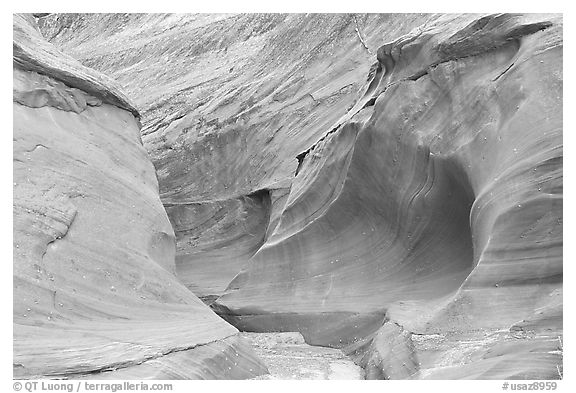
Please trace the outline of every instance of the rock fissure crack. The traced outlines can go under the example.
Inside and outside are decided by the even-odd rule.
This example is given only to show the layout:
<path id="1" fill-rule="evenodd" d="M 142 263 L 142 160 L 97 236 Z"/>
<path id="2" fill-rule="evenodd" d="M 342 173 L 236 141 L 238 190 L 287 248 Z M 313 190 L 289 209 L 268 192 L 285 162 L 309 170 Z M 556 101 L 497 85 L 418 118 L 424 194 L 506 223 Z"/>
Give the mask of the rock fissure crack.
<path id="1" fill-rule="evenodd" d="M 355 29 L 355 30 L 362 45 L 370 55 L 373 55 L 373 53 L 369 48 L 365 42 L 364 38 L 362 36 L 361 32 L 356 15 L 354 15 Z"/>
<path id="2" fill-rule="evenodd" d="M 189 346 L 179 347 L 159 352 L 158 354 L 146 356 L 140 359 L 126 362 L 119 362 L 107 365 L 97 369 L 78 372 L 59 373 L 49 374 L 50 377 L 64 377 L 67 379 L 77 377 L 94 376 L 101 373 L 110 372 L 141 365 L 147 362 L 160 359 L 169 355 L 196 349 L 205 346 L 209 346 L 221 340 L 225 340 L 236 335 L 231 335 L 211 342 Z M 141 346 L 141 343 L 136 345 Z"/>

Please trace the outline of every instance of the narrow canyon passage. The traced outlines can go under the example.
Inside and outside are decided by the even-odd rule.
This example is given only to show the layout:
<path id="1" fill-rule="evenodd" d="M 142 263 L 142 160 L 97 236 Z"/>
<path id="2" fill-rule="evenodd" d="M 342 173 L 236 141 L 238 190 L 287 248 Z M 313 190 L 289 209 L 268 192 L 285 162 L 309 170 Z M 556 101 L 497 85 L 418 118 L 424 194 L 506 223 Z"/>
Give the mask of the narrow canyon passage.
<path id="1" fill-rule="evenodd" d="M 364 371 L 339 349 L 307 345 L 299 332 L 267 333 L 244 333 L 240 336 L 250 342 L 256 353 L 268 368 L 269 373 L 252 379 L 308 380 L 357 380 L 364 379 Z"/>
<path id="2" fill-rule="evenodd" d="M 562 15 L 541 14 L 19 14 L 14 16 L 13 92 L 14 218 L 14 374 L 16 378 L 188 379 L 558 379 L 562 375 L 563 299 L 563 232 Z"/>

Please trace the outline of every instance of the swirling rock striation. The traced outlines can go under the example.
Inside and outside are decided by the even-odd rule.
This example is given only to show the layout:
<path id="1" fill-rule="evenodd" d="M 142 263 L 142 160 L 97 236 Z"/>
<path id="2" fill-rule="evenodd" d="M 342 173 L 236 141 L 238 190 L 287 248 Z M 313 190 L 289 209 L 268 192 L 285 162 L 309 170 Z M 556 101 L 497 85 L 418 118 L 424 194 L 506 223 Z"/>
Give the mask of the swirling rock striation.
<path id="1" fill-rule="evenodd" d="M 244 331 L 300 331 L 308 343 L 344 348 L 366 371 L 367 378 L 560 378 L 562 371 L 562 17 L 555 15 L 422 15 L 168 15 L 124 16 L 72 15 L 43 17 L 42 32 L 71 55 L 118 80 L 128 92 L 139 92 L 145 144 L 157 169 L 161 193 L 178 237 L 176 272 L 184 284 L 205 298 L 219 314 Z M 94 53 L 89 34 L 96 27 L 106 32 L 102 48 Z"/>
<path id="2" fill-rule="evenodd" d="M 364 42 L 374 48 L 381 35 L 391 38 L 408 31 L 430 15 L 323 15 L 245 14 L 241 15 L 131 14 L 54 14 L 39 20 L 42 32 L 53 43 L 83 63 L 114 78 L 135 101 L 142 114 L 143 141 L 156 167 L 162 200 L 166 207 L 177 237 L 177 271 L 182 282 L 209 302 L 223 293 L 229 283 L 261 245 L 270 228 L 278 223 L 298 164 L 296 156 L 318 140 L 354 104 L 374 56 L 361 45 L 357 31 L 359 27 Z"/>
<path id="3" fill-rule="evenodd" d="M 410 334 L 391 332 L 386 322 L 367 347 L 378 354 L 378 362 L 362 354 L 360 361 L 386 378 L 559 378 L 562 364 L 557 342 L 562 334 L 561 314 L 562 268 L 562 115 L 561 24 L 557 18 L 544 19 L 496 14 L 473 21 L 439 20 L 378 49 L 379 69 L 360 103 L 367 102 L 323 144 L 315 145 L 305 157 L 278 227 L 217 303 L 246 329 L 258 329 L 263 318 L 292 322 L 291 312 L 310 316 L 299 325 L 322 317 L 317 312 L 373 312 L 384 309 L 388 318 Z M 513 332 L 517 322 L 548 314 L 528 330 L 535 336 L 518 341 Z M 351 351 L 357 352 L 363 337 L 355 320 L 342 333 L 342 341 L 352 338 Z M 441 334 L 442 344 L 432 348 L 412 344 L 411 335 Z M 355 133 L 354 149 L 335 167 L 322 158 L 338 160 L 331 144 L 346 152 L 349 145 L 340 140 Z M 332 331 L 314 326 L 314 342 L 334 344 Z M 447 358 L 428 357 L 440 347 Z M 406 353 L 391 359 L 391 348 Z"/>
<path id="4" fill-rule="evenodd" d="M 154 169 L 141 142 L 135 108 L 108 79 L 59 52 L 43 40 L 30 15 L 14 15 L 14 83 L 13 87 L 14 225 L 14 336 L 13 361 L 15 378 L 248 378 L 266 373 L 266 368 L 237 334 L 237 330 L 217 316 L 175 278 L 175 235 L 159 197 Z"/>

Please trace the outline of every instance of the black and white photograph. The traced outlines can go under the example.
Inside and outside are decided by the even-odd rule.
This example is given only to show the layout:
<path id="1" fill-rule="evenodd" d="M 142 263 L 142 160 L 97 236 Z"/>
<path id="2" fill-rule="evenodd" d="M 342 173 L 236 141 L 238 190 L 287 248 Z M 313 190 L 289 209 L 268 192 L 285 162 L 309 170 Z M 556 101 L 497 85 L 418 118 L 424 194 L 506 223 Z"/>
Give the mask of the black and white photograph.
<path id="1" fill-rule="evenodd" d="M 13 12 L 12 112 L 12 377 L 6 376 L 6 391 L 210 391 L 207 385 L 178 385 L 174 380 L 381 380 L 379 385 L 360 383 L 354 389 L 426 391 L 427 384 L 401 385 L 410 380 L 491 380 L 481 391 L 563 391 L 563 12 Z"/>

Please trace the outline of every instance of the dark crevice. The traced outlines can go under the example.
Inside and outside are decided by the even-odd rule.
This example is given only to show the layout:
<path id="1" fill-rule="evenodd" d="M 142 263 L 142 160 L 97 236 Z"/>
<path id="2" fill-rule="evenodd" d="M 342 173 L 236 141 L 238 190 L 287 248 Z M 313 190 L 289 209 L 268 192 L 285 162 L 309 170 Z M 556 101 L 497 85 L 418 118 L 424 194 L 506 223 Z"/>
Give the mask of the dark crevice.
<path id="1" fill-rule="evenodd" d="M 363 96 L 365 98 L 375 90 L 383 77 L 387 73 L 387 69 L 382 67 L 382 63 L 378 62 L 372 65 L 368 73 L 368 79 L 370 82 Z M 337 123 L 331 130 L 326 133 L 317 141 L 307 149 L 297 155 L 298 165 L 294 176 L 297 176 L 301 170 L 304 160 L 308 153 L 314 149 L 317 145 L 339 129 L 343 123 Z M 373 106 L 379 95 L 370 98 L 359 110 L 358 108 L 351 117 L 368 107 Z M 349 116 L 351 109 L 350 109 L 347 114 Z"/>
<path id="2" fill-rule="evenodd" d="M 501 77 L 515 65 L 514 61 L 512 64 L 511 64 L 495 78 L 492 80 L 493 82 L 497 80 Z"/>
<path id="3" fill-rule="evenodd" d="M 422 77 L 428 74 L 428 70 L 426 69 L 427 70 L 422 70 L 407 78 L 405 79 L 407 80 L 416 81 Z"/>
<path id="4" fill-rule="evenodd" d="M 256 201 L 260 204 L 265 204 L 270 198 L 270 191 L 267 189 L 260 189 L 246 195 L 247 198 L 250 198 Z"/>
<path id="5" fill-rule="evenodd" d="M 295 177 L 297 176 L 302 166 L 304 159 L 308 153 L 310 151 L 308 150 L 306 151 L 301 153 L 296 156 L 298 163 L 295 173 Z"/>
<path id="6" fill-rule="evenodd" d="M 296 157 L 298 161 L 298 166 L 295 173 L 296 177 L 300 171 L 304 161 L 305 157 L 314 149 L 315 149 L 318 144 L 323 141 L 328 137 L 335 132 L 339 130 L 342 124 L 339 124 L 333 128 L 328 132 L 321 138 L 306 150 L 303 152 L 299 153 Z M 358 110 L 356 113 L 359 112 Z"/>
<path id="7" fill-rule="evenodd" d="M 370 98 L 362 108 L 363 109 L 367 108 L 368 107 L 374 106 L 375 103 L 378 96 Z"/>
<path id="8" fill-rule="evenodd" d="M 250 193 L 246 194 L 237 195 L 233 195 L 229 197 L 221 199 L 193 200 L 182 200 L 175 202 L 162 201 L 163 207 L 173 207 L 185 205 L 199 205 L 215 203 L 231 201 L 231 200 L 240 199 L 248 197 L 255 199 L 263 200 L 264 193 L 267 193 L 269 197 L 270 190 L 265 188 L 265 189 L 256 190 Z"/>

